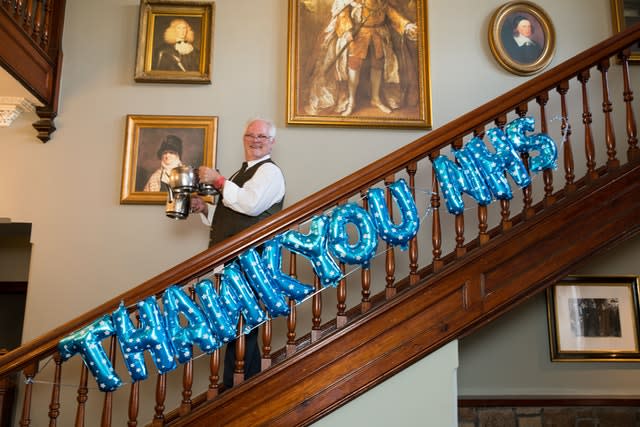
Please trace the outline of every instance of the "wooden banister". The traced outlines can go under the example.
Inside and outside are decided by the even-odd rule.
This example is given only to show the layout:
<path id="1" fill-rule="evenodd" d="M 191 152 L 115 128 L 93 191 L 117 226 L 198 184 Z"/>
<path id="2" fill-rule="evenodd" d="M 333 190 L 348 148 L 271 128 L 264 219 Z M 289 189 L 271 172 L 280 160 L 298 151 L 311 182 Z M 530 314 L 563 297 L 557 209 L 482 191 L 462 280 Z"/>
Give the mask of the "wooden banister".
<path id="1" fill-rule="evenodd" d="M 59 86 L 61 74 L 62 56 L 61 46 L 66 0 L 39 0 L 21 1 L 11 0 L 0 3 L 0 59 L 0 65 L 4 68 L 44 105 L 35 109 L 40 119 L 32 125 L 38 132 L 38 138 L 43 142 L 47 142 L 55 130 L 54 121 L 58 111 Z"/>

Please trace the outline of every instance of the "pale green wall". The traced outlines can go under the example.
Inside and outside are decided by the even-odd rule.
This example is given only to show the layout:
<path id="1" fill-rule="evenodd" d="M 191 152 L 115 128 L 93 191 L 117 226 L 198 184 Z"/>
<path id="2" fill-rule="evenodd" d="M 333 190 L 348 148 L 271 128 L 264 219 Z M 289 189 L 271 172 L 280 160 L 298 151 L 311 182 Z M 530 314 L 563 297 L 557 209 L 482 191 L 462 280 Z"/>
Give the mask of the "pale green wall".
<path id="1" fill-rule="evenodd" d="M 638 385 L 640 381 L 640 362 L 605 363 L 599 362 L 581 362 L 567 363 L 550 361 L 546 300 L 545 295 L 539 294 L 523 305 L 472 335 L 459 341 L 460 363 L 458 378 L 460 396 L 513 395 L 616 396 L 638 396 Z M 622 275 L 639 276 L 640 272 L 637 261 L 640 250 L 640 239 L 636 238 L 586 261 L 576 268 L 573 274 L 596 275 Z"/>
<path id="2" fill-rule="evenodd" d="M 213 81 L 212 85 L 136 84 L 133 80 L 139 4 L 138 0 L 68 0 L 63 47 L 64 57 L 59 114 L 53 139 L 44 145 L 34 137 L 34 114 L 24 114 L 10 128 L 0 128 L 3 153 L 0 182 L 16 184 L 4 186 L 0 200 L 0 215 L 16 222 L 32 222 L 32 249 L 24 340 L 29 340 L 202 251 L 207 245 L 207 234 L 196 217 L 180 223 L 166 219 L 161 206 L 119 205 L 126 114 L 213 115 L 220 117 L 218 163 L 223 173 L 232 172 L 243 157 L 238 138 L 246 118 L 257 115 L 274 117 L 280 129 L 274 155 L 287 176 L 287 206 L 425 133 L 411 130 L 351 129 L 285 126 L 287 46 L 287 2 L 283 0 L 217 0 L 213 46 Z M 428 32 L 434 127 L 438 127 L 526 80 L 502 69 L 491 56 L 487 41 L 487 27 L 491 14 L 504 0 L 433 0 L 429 2 Z M 612 34 L 609 0 L 539 0 L 538 4 L 553 18 L 558 43 L 552 66 Z"/>

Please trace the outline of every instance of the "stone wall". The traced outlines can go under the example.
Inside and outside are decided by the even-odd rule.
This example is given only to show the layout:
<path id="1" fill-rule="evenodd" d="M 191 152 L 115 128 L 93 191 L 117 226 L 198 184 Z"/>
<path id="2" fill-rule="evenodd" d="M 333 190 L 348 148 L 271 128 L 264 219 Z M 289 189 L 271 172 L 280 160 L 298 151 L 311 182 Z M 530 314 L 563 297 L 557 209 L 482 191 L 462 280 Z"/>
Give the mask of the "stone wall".
<path id="1" fill-rule="evenodd" d="M 564 407 L 548 406 L 541 407 L 527 406 L 525 407 L 460 407 L 458 411 L 458 427 L 465 427 L 596 427 L 640 427 L 640 407 L 636 406 L 617 407 L 605 406 L 568 406 Z"/>

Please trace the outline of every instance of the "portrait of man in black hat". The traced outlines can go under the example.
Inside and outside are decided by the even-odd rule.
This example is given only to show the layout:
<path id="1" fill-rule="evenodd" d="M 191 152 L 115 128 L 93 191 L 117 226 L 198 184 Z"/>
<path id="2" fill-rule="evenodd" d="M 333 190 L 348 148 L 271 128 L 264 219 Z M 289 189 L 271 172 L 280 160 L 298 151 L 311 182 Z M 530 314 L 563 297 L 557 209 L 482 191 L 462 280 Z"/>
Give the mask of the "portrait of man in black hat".
<path id="1" fill-rule="evenodd" d="M 137 161 L 136 184 L 136 191 L 147 192 L 168 192 L 169 175 L 172 169 L 183 164 L 190 165 L 199 164 L 204 161 L 205 142 L 203 129 L 193 128 L 143 128 L 140 132 L 140 140 Z"/>
<path id="2" fill-rule="evenodd" d="M 157 152 L 157 156 L 161 163 L 160 167 L 150 176 L 145 185 L 143 191 L 147 192 L 168 191 L 169 177 L 170 171 L 174 168 L 182 165 L 181 157 L 182 155 L 182 141 L 179 137 L 169 134 L 162 142 Z"/>

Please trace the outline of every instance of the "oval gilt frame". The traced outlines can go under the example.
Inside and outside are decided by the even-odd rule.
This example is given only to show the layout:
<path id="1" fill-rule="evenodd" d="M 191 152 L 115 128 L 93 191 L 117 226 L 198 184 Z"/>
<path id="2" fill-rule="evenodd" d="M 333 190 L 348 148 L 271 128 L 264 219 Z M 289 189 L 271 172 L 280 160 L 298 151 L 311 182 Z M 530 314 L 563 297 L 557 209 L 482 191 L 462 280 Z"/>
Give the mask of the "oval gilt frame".
<path id="1" fill-rule="evenodd" d="M 550 64 L 555 51 L 555 31 L 552 23 L 545 11 L 533 3 L 526 1 L 512 1 L 498 8 L 490 20 L 488 35 L 490 48 L 494 56 L 500 65 L 512 73 L 525 76 L 535 74 Z M 523 18 L 530 21 L 532 29 L 531 39 L 534 45 L 540 52 L 537 57 L 529 61 L 518 58 L 518 48 L 514 41 L 513 29 L 515 21 Z"/>

